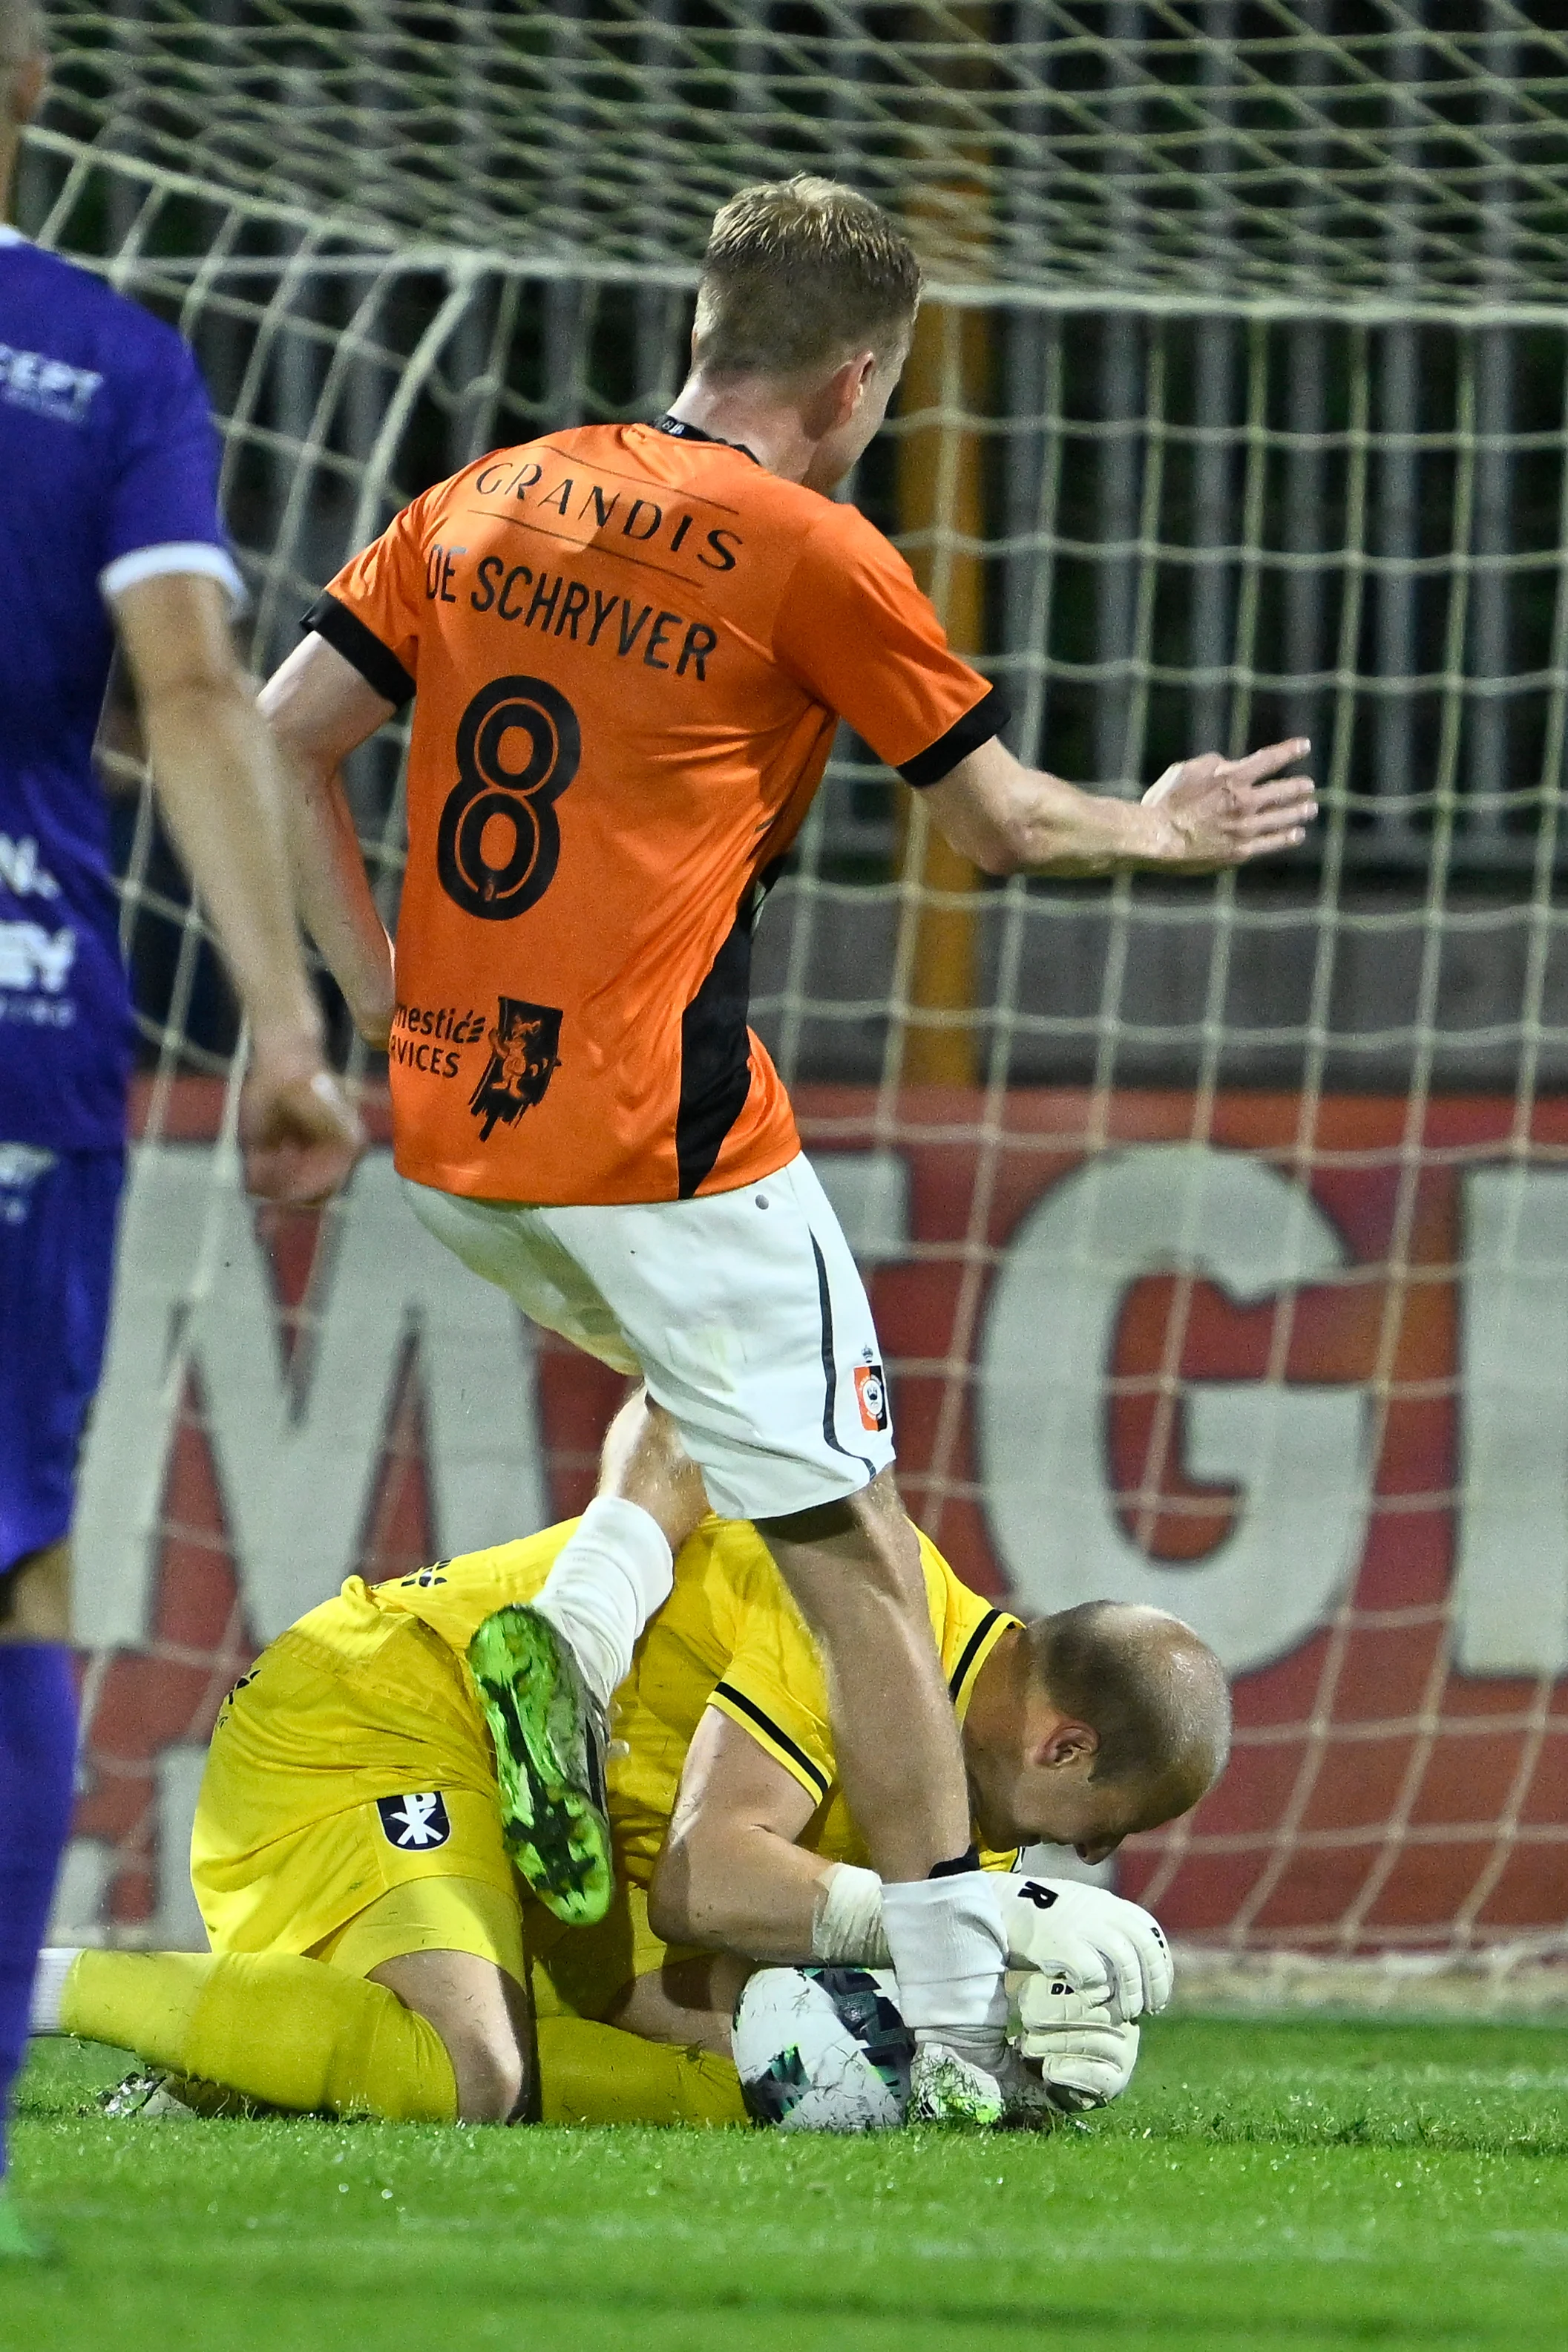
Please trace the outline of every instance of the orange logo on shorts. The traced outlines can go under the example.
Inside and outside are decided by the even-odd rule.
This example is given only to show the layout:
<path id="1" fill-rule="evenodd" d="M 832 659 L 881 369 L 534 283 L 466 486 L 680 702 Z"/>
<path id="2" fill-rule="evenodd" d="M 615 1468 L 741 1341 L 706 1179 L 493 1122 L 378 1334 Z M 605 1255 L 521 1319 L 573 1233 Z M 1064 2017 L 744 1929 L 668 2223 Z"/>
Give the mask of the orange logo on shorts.
<path id="1" fill-rule="evenodd" d="M 882 1432 L 887 1429 L 889 1420 L 883 1368 L 879 1363 L 856 1366 L 854 1372 L 855 1389 L 862 1427 L 869 1432 Z"/>

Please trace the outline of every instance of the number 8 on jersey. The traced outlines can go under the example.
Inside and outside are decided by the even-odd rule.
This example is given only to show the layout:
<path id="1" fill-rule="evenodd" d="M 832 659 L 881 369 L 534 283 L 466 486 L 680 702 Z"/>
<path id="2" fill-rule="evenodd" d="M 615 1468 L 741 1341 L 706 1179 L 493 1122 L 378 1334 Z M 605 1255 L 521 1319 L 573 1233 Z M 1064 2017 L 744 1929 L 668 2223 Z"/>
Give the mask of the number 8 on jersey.
<path id="1" fill-rule="evenodd" d="M 462 910 L 486 920 L 509 920 L 538 903 L 554 877 L 561 842 L 553 803 L 573 780 L 580 760 L 580 728 L 571 705 L 557 688 L 535 677 L 513 676 L 493 680 L 472 698 L 457 724 L 455 741 L 458 779 L 442 807 L 437 835 L 437 872 L 444 890 Z M 526 736 L 528 753 L 520 770 L 506 764 L 510 736 Z"/>

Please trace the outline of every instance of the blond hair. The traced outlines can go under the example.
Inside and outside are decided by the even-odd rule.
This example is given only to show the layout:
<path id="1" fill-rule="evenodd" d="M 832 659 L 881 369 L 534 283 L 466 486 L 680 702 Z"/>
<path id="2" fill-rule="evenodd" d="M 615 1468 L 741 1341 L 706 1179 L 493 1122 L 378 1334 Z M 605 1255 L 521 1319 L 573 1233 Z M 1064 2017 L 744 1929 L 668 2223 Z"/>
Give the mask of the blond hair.
<path id="1" fill-rule="evenodd" d="M 841 183 L 802 173 L 789 180 L 742 188 L 715 217 L 698 289 L 695 337 L 697 365 L 717 376 L 791 376 L 869 349 L 884 358 L 895 349 L 912 325 L 921 293 L 920 267 L 908 242 L 877 205 Z"/>

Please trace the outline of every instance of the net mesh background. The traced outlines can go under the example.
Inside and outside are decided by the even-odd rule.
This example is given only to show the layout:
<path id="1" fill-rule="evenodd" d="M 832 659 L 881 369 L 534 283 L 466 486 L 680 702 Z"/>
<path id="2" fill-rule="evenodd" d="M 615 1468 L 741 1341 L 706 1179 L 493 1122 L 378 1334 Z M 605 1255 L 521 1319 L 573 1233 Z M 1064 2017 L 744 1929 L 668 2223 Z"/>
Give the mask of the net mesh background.
<path id="1" fill-rule="evenodd" d="M 696 264 L 713 206 L 747 178 L 828 170 L 888 202 L 919 244 L 932 288 L 897 413 L 852 490 L 907 552 L 961 646 L 1009 691 L 1019 753 L 1130 794 L 1185 751 L 1310 734 L 1325 814 L 1301 853 L 1215 883 L 988 884 L 946 856 L 866 748 L 847 738 L 758 937 L 753 1017 L 799 1097 L 809 1146 L 839 1177 L 887 1348 L 909 1503 L 965 1574 L 1040 1608 L 1052 1596 L 1052 1501 L 1004 1436 L 1020 1378 L 1103 1584 L 1146 1573 L 1201 1622 L 1200 1574 L 1279 1530 L 1257 1573 L 1297 1580 L 1313 1530 L 1283 1511 L 1291 1415 L 1319 1412 L 1340 1566 L 1281 1655 L 1243 1656 L 1232 1772 L 1191 1822 L 1126 1849 L 1120 1875 L 1179 1932 L 1239 1952 L 1554 1954 L 1568 1916 L 1563 1372 L 1542 1357 L 1533 1404 L 1512 1397 L 1510 1361 L 1543 1343 L 1528 1302 L 1557 1298 L 1568 1002 L 1558 875 L 1568 641 L 1568 351 L 1559 278 L 1568 170 L 1568 42 L 1542 6 L 1385 5 L 644 7 L 172 6 L 49 10 L 55 86 L 23 157 L 22 226 L 183 325 L 213 386 L 257 668 L 281 656 L 319 584 L 410 497 L 488 447 L 577 422 L 654 414 L 680 383 Z M 209 1234 L 157 1301 L 172 1443 L 141 1530 L 120 1525 L 89 1462 L 87 1530 L 134 1600 L 89 1657 L 90 1780 L 67 1904 L 101 1932 L 156 1937 L 181 1927 L 182 1827 L 216 1699 L 264 1635 L 247 1550 L 270 1541 L 240 1490 L 329 1407 L 318 1380 L 365 1184 L 316 1228 L 234 1220 L 230 1014 L 143 787 L 122 696 L 105 732 L 145 1057 L 139 1100 L 147 1195 Z M 453 1487 L 432 1469 L 429 1320 L 410 1305 L 375 1397 L 379 1433 L 350 1529 L 319 1547 L 317 1580 L 405 1570 L 451 1542 Z M 580 1504 L 612 1383 L 545 1340 L 534 1368 L 539 1517 Z M 247 1470 L 223 1364 L 244 1338 L 214 1234 L 257 1247 L 282 1318 L 263 1371 L 287 1408 Z M 1006 1356 L 1008 1302 L 1036 1252 L 1052 1297 L 1115 1296 L 1082 1358 Z M 350 791 L 384 912 L 394 915 L 403 848 L 400 742 L 392 730 L 354 761 Z M 1287 1214 L 1247 1276 L 1227 1259 L 1217 1162 L 1260 1172 L 1239 1215 L 1307 1198 L 1328 1236 L 1303 1260 Z M 1119 1171 L 1153 1151 L 1167 1185 L 1151 1238 L 1107 1225 Z M 1514 1657 L 1482 1591 L 1520 1560 Z M 1207 1438 L 1220 1395 L 1267 1402 L 1231 1444 Z M 1098 1467 L 1071 1447 L 1077 1392 L 1098 1414 Z M 1521 1468 L 1503 1443 L 1511 1412 L 1546 1446 Z"/>
<path id="2" fill-rule="evenodd" d="M 68 133 L 307 216 L 329 209 L 381 247 L 424 237 L 469 246 L 515 235 L 567 267 L 693 263 L 714 209 L 739 183 L 798 169 L 837 172 L 921 225 L 933 268 L 964 288 L 1077 287 L 1209 302 L 1220 292 L 1460 300 L 1521 299 L 1556 309 L 1568 131 L 1568 37 L 1545 8 L 1380 0 L 1082 0 L 1082 5 L 779 6 L 588 0 L 572 8 L 346 5 L 181 5 L 145 0 L 126 9 L 51 9 L 61 69 L 55 120 Z"/>

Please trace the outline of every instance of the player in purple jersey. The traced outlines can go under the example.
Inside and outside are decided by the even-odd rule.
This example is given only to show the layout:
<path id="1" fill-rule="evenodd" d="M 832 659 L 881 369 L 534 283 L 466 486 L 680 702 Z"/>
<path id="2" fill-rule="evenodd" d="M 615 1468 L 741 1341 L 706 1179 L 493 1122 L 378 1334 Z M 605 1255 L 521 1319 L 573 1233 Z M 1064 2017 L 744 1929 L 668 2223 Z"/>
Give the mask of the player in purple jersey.
<path id="1" fill-rule="evenodd" d="M 176 333 L 76 267 L 35 248 L 3 224 L 19 135 L 44 87 L 41 23 L 32 0 L 0 0 L 0 2261 L 37 2252 L 5 2194 L 5 2114 L 25 2034 L 28 1993 L 70 1812 L 75 1740 L 68 1544 L 76 1453 L 100 1364 L 109 1307 L 133 1033 L 92 747 L 117 636 L 134 685 L 161 811 L 201 893 L 250 1026 L 251 1055 L 240 1120 L 251 1188 L 271 1199 L 316 1199 L 343 1180 L 363 1143 L 359 1123 L 324 1060 L 321 1027 L 294 922 L 272 745 L 230 641 L 228 613 L 241 588 L 216 511 L 216 442 L 196 364 Z"/>

